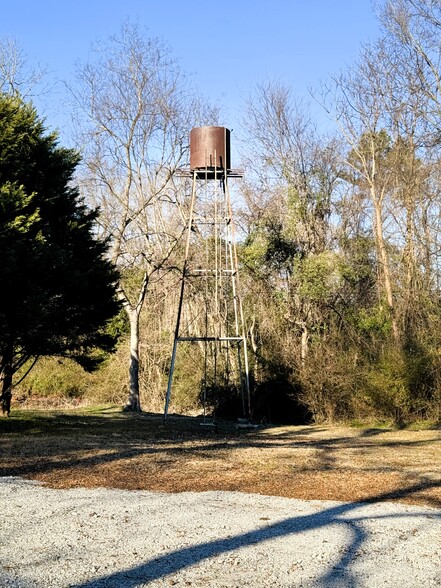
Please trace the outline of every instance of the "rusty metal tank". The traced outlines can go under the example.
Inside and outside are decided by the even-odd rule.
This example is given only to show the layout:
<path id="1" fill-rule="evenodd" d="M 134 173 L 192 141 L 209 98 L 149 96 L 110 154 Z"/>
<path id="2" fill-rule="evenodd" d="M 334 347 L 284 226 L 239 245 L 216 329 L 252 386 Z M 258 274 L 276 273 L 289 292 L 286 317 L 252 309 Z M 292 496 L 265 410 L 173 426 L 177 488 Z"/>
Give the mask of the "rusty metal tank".
<path id="1" fill-rule="evenodd" d="M 219 169 L 225 171 L 230 170 L 230 130 L 224 127 L 214 126 L 204 126 L 193 128 L 190 133 L 190 167 L 191 171 L 215 170 Z"/>

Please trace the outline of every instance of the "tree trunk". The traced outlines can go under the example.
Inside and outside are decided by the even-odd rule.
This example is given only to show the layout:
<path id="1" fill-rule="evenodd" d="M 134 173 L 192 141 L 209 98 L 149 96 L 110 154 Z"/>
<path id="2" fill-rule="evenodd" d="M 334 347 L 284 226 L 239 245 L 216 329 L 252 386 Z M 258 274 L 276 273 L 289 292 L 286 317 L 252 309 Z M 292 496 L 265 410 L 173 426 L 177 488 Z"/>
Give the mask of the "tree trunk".
<path id="1" fill-rule="evenodd" d="M 405 245 L 403 253 L 406 275 L 406 285 L 403 297 L 403 308 L 402 312 L 403 316 L 402 322 L 404 335 L 407 339 L 413 336 L 416 306 L 415 291 L 416 283 L 417 267 L 415 251 L 414 224 L 414 207 L 411 196 L 407 194 L 405 200 L 406 225 L 405 240 Z"/>
<path id="2" fill-rule="evenodd" d="M 127 310 L 129 315 L 130 323 L 130 349 L 129 372 L 129 395 L 126 410 L 137 412 L 141 412 L 140 394 L 139 385 L 139 330 L 140 308 Z"/>
<path id="3" fill-rule="evenodd" d="M 12 354 L 13 356 L 12 346 L 8 345 L 5 350 L 3 357 L 3 379 L 1 395 L 0 397 L 1 401 L 2 412 L 4 416 L 10 416 L 11 403 L 12 395 L 12 381 L 13 377 L 12 362 Z"/>
<path id="4" fill-rule="evenodd" d="M 381 268 L 381 272 L 383 276 L 383 286 L 387 302 L 391 315 L 392 331 L 395 343 L 399 343 L 399 332 L 395 312 L 395 308 L 391 280 L 389 263 L 383 233 L 382 215 L 381 204 L 379 200 L 373 193 L 372 196 L 372 202 L 374 206 L 375 222 L 374 221 L 375 236 L 377 247 L 377 252 Z"/>
<path id="5" fill-rule="evenodd" d="M 251 344 L 254 356 L 254 366 L 253 373 L 255 383 L 259 382 L 260 374 L 260 367 L 258 351 L 258 344 L 255 335 L 255 331 L 256 317 L 253 315 L 252 323 L 249 329 L 249 337 Z"/>
<path id="6" fill-rule="evenodd" d="M 306 322 L 302 327 L 301 342 L 301 361 L 302 365 L 304 365 L 307 357 L 308 351 L 308 346 L 309 334 L 307 324 L 306 326 Z"/>
<path id="7" fill-rule="evenodd" d="M 142 412 L 141 408 L 139 382 L 139 328 L 140 316 L 147 290 L 149 280 L 147 272 L 144 272 L 142 283 L 139 288 L 138 299 L 136 305 L 131 304 L 127 295 L 121 286 L 119 288 L 119 296 L 125 310 L 129 318 L 130 328 L 130 348 L 129 371 L 129 394 L 125 410 L 127 411 Z"/>
<path id="8" fill-rule="evenodd" d="M 421 238 L 422 243 L 420 246 L 422 250 L 421 254 L 423 271 L 425 292 L 429 293 L 433 287 L 432 280 L 432 273 L 431 250 L 433 246 L 434 239 L 436 238 L 431 229 L 429 218 L 428 205 L 426 204 L 422 211 L 422 240 Z M 436 289 L 439 289 L 439 279 L 437 275 Z"/>

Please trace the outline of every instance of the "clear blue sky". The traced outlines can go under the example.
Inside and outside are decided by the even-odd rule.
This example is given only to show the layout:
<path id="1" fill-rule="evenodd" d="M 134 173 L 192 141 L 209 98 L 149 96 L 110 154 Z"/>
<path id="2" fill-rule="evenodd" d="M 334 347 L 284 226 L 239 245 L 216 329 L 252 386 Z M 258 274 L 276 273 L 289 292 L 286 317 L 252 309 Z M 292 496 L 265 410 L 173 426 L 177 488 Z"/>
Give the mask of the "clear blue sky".
<path id="1" fill-rule="evenodd" d="M 361 45 L 379 36 L 379 26 L 369 0 L 222 0 L 218 2 L 195 0 L 19 0 L 11 2 L 2 2 L 0 25 L 0 37 L 11 36 L 22 46 L 30 62 L 38 61 L 49 67 L 54 76 L 63 79 L 72 78 L 76 61 L 86 61 L 92 42 L 118 32 L 121 25 L 128 17 L 146 27 L 149 36 L 161 38 L 168 43 L 183 69 L 193 75 L 194 84 L 206 96 L 221 105 L 223 125 L 234 126 L 242 100 L 257 82 L 272 78 L 291 86 L 299 96 L 307 95 L 308 88 L 316 86 L 329 75 L 337 72 L 356 59 Z M 48 125 L 64 126 L 62 105 L 49 101 L 45 115 Z"/>

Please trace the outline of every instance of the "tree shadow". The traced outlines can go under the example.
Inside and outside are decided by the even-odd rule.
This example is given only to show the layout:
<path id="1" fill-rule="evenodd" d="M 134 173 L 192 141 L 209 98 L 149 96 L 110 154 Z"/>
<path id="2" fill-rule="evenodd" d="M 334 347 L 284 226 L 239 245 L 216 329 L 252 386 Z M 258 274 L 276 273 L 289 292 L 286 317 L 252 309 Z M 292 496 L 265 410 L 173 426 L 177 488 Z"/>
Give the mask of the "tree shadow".
<path id="1" fill-rule="evenodd" d="M 133 588 L 174 574 L 208 559 L 249 546 L 330 526 L 344 526 L 350 529 L 351 539 L 339 560 L 319 578 L 314 581 L 316 585 L 325 588 L 335 585 L 356 588 L 357 580 L 350 568 L 352 562 L 368 538 L 368 534 L 363 528 L 363 523 L 377 518 L 386 519 L 401 517 L 413 517 L 422 515 L 409 513 L 403 514 L 379 515 L 378 517 L 356 516 L 356 511 L 366 505 L 395 498 L 396 492 L 379 495 L 366 502 L 337 504 L 317 513 L 292 517 L 264 527 L 230 537 L 210 541 L 176 550 L 136 566 L 72 586 L 70 588 L 102 588 L 106 587 Z M 400 490 L 401 496 L 407 496 L 422 489 L 420 483 Z M 434 511 L 432 516 L 441 520 L 441 512 Z"/>
<path id="2" fill-rule="evenodd" d="M 216 429 L 201 427 L 201 418 L 172 416 L 165 425 L 160 415 L 145 414 L 141 417 L 122 414 L 109 416 L 59 413 L 44 413 L 33 420 L 13 418 L 0 422 L 0 430 L 11 435 L 0 437 L 3 459 L 0 463 L 0 476 L 34 477 L 41 474 L 62 473 L 73 468 L 87 469 L 150 455 L 160 465 L 169 465 L 192 455 L 209 460 L 219 452 L 230 452 L 243 447 L 255 449 L 270 450 L 279 447 L 290 450 L 314 449 L 314 457 L 303 466 L 297 465 L 292 473 L 339 471 L 338 454 L 341 448 L 349 447 L 358 451 L 379 451 L 370 439 L 385 430 L 379 429 L 366 431 L 361 430 L 359 434 L 321 439 L 314 438 L 313 433 L 324 433 L 325 429 L 315 427 L 299 426 L 287 431 L 285 427 L 268 426 L 257 429 L 237 429 L 233 421 L 221 421 Z M 381 448 L 423 448 L 438 439 L 399 440 L 389 439 L 381 442 Z M 365 469 L 370 473 L 375 470 L 381 473 L 388 471 L 383 463 Z M 18 446 L 20 458 L 15 461 L 14 450 Z M 431 505 L 439 507 L 439 500 L 431 498 Z M 14 445 L 14 438 L 19 444 L 21 439 L 28 439 L 23 444 Z M 291 459 L 288 453 L 284 459 Z M 440 481 L 433 486 L 441 486 Z M 126 489 L 136 489 L 126 485 Z"/>
<path id="3" fill-rule="evenodd" d="M 54 471 L 62 473 L 64 469 L 76 466 L 86 468 L 123 459 L 135 458 L 140 455 L 166 453 L 176 457 L 186 452 L 208 456 L 216 450 L 232 450 L 242 446 L 261 448 L 284 446 L 294 450 L 309 447 L 318 448 L 318 464 L 311 469 L 332 469 L 335 451 L 344 445 L 355 444 L 357 448 L 371 447 L 370 438 L 385 430 L 378 429 L 357 435 L 332 437 L 321 441 L 312 437 L 312 432 L 321 432 L 318 428 L 299 427 L 288 434 L 281 427 L 279 435 L 276 427 L 267 427 L 274 434 L 270 440 L 261 438 L 266 429 L 237 430 L 232 422 L 221 423 L 217 430 L 200 427 L 200 419 L 171 417 L 169 424 L 164 425 L 158 415 L 106 417 L 62 414 L 48 416 L 42 420 L 30 420 L 21 424 L 13 418 L 5 422 L 11 435 L 25 435 L 31 445 L 34 434 L 46 442 L 44 455 L 39 455 L 37 445 L 29 448 L 30 461 L 21 465 L 5 464 L 0 470 L 1 476 L 29 476 L 38 473 Z M 424 478 L 418 482 L 375 496 L 361 503 L 357 502 L 336 505 L 315 514 L 289 518 L 279 522 L 235 536 L 186 547 L 131 568 L 74 586 L 71 588 L 95 588 L 107 586 L 129 588 L 174 574 L 207 559 L 248 546 L 332 525 L 344 525 L 350 530 L 351 541 L 336 564 L 323 575 L 319 585 L 326 587 L 334 585 L 357 586 L 350 568 L 355 556 L 367 538 L 362 522 L 368 519 L 355 516 L 357 509 L 366 504 L 390 500 L 400 500 L 415 496 L 420 492 L 441 487 L 441 481 Z M 390 439 L 380 447 L 423 447 L 432 440 L 405 441 Z M 64 445 L 48 443 L 51 436 L 64 439 Z M 430 504 L 441 509 L 441 500 L 432 497 Z M 181 441 L 196 441 L 190 448 L 181 446 Z M 441 511 L 433 516 L 441 519 Z M 92 453 L 97 449 L 101 450 L 97 455 Z M 203 439 L 203 444 L 197 445 Z"/>

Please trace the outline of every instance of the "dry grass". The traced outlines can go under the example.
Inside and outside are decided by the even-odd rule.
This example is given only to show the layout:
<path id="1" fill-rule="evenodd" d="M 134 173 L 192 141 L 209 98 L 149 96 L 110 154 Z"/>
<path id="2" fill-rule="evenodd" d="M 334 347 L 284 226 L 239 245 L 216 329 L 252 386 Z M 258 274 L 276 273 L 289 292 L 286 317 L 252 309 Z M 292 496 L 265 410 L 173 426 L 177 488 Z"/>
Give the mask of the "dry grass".
<path id="1" fill-rule="evenodd" d="M 171 416 L 165 425 L 159 415 L 127 415 L 115 409 L 89 410 L 57 411 L 16 411 L 10 419 L 0 419 L 0 476 L 16 475 L 41 481 L 54 488 L 85 487 L 109 487 L 170 492 L 217 490 L 231 490 L 306 499 L 356 501 L 400 500 L 404 502 L 426 504 L 441 508 L 441 429 L 417 431 L 308 426 L 271 426 L 252 429 L 237 429 L 234 423 L 219 423 L 218 428 L 202 427 L 198 418 Z"/>

